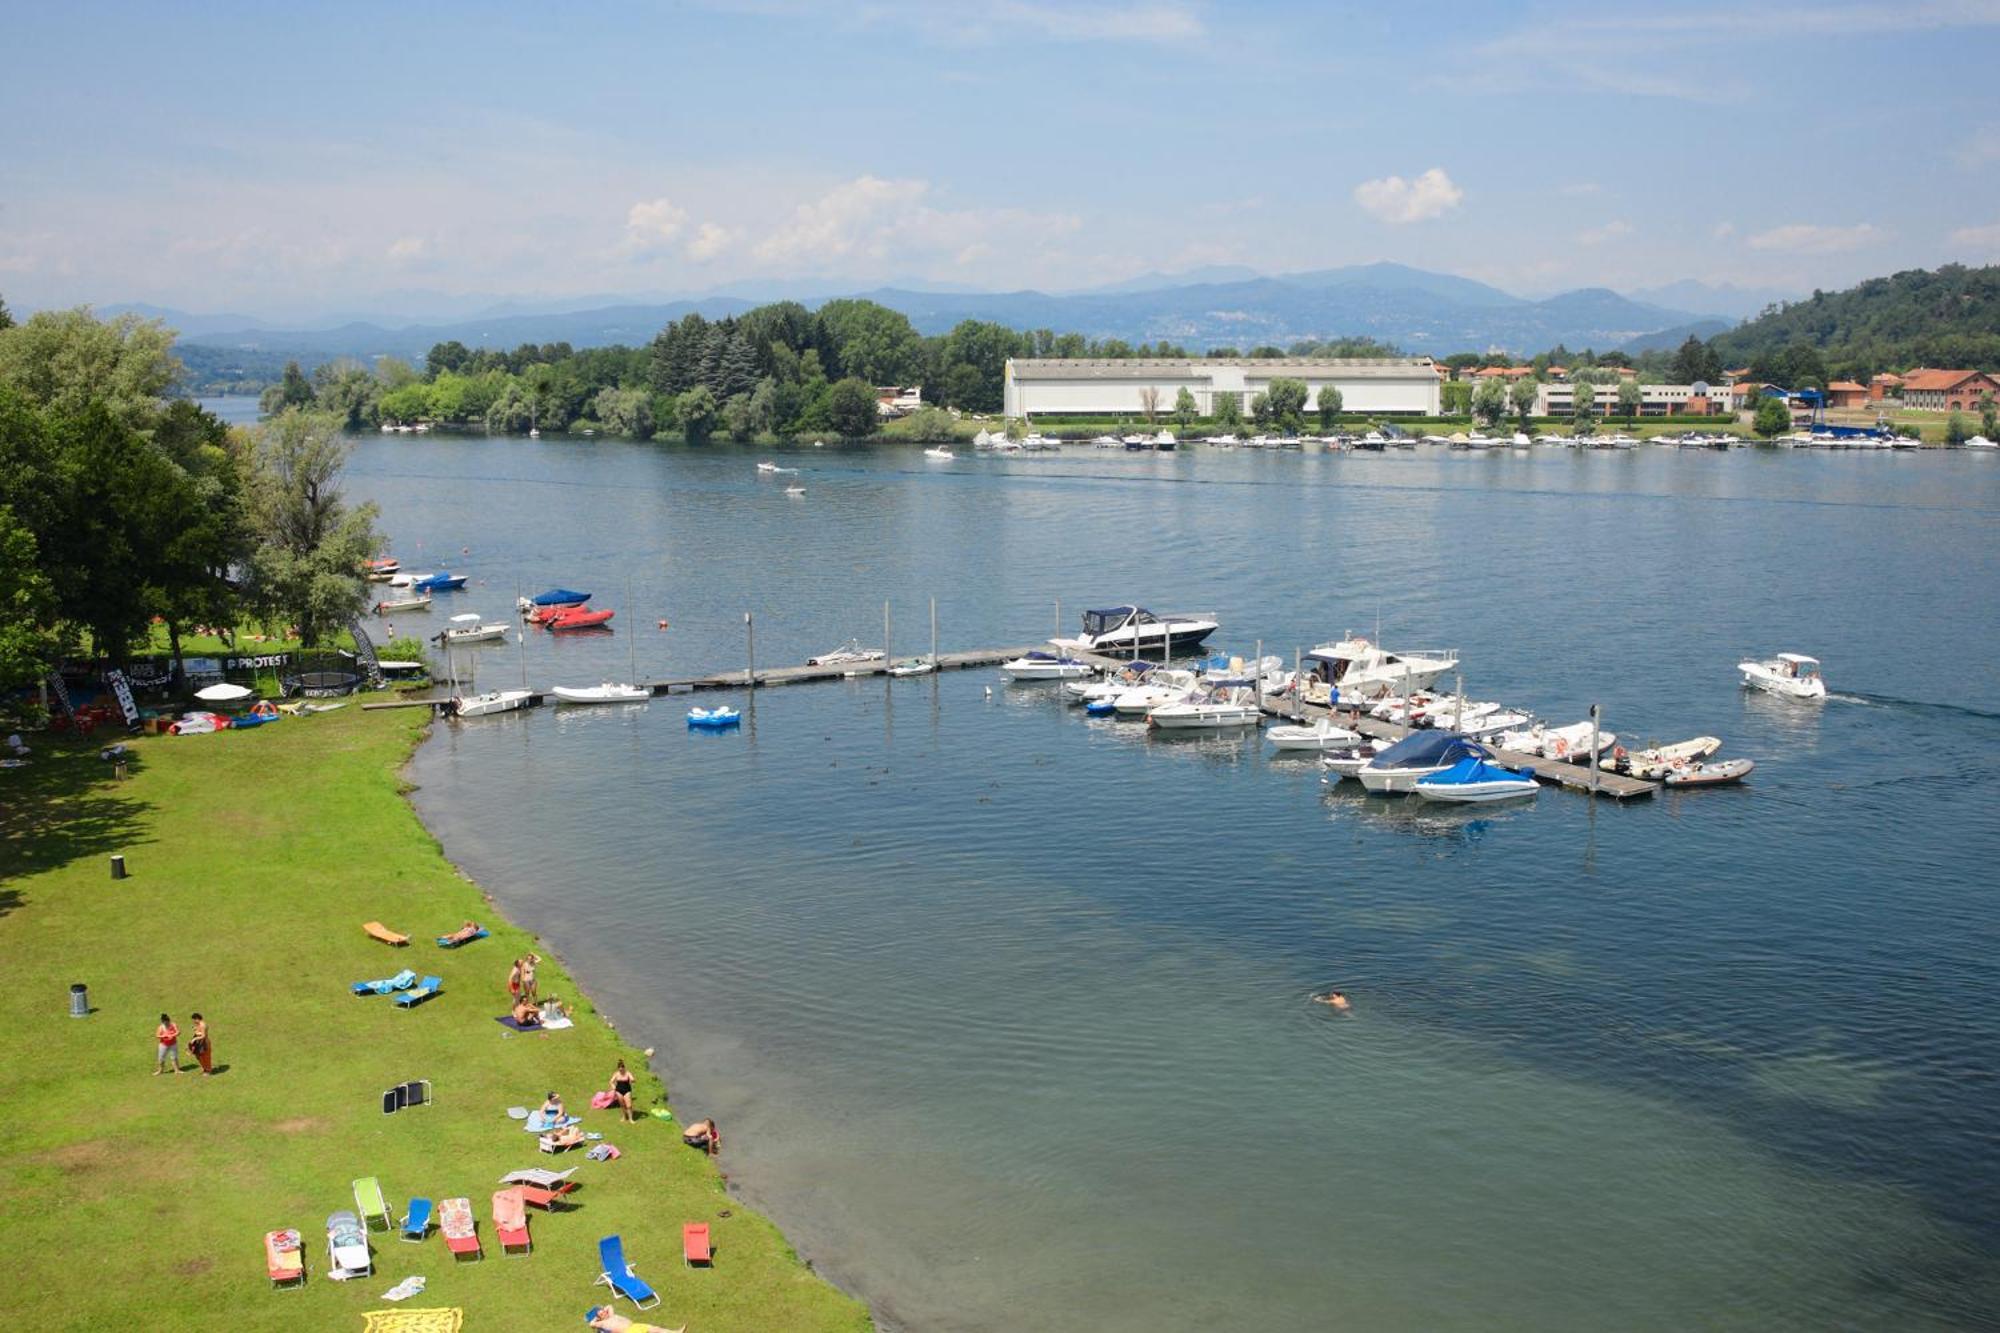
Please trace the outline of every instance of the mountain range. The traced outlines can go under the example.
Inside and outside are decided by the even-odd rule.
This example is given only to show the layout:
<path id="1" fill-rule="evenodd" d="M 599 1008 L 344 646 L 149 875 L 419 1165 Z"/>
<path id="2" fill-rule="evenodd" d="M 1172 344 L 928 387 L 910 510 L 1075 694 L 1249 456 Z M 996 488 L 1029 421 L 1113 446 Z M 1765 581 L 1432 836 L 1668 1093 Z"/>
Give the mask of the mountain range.
<path id="1" fill-rule="evenodd" d="M 1592 287 L 1532 300 L 1465 277 L 1387 262 L 1269 276 L 1232 266 L 1144 276 L 1078 292 L 981 292 L 910 283 L 846 292 L 826 282 L 757 280 L 683 299 L 631 302 L 603 296 L 580 306 L 550 308 L 538 302 L 490 302 L 475 315 L 425 322 L 366 317 L 318 327 L 280 328 L 245 316 L 195 315 L 149 307 L 106 307 L 106 314 L 129 308 L 178 328 L 184 344 L 211 349 L 199 358 L 212 366 L 237 351 L 247 363 L 282 355 L 308 364 L 343 356 L 420 358 L 438 341 L 507 348 L 524 343 L 568 342 L 576 347 L 647 342 L 665 325 L 693 311 L 717 319 L 787 295 L 813 304 L 839 294 L 869 299 L 904 313 L 921 334 L 940 334 L 966 318 L 1137 343 L 1168 341 L 1196 350 L 1361 336 L 1389 343 L 1415 355 L 1496 350 L 1522 355 L 1557 346 L 1610 349 L 1720 332 L 1736 323 L 1733 311 L 1710 307 L 1763 299 L 1766 295 L 1685 283 L 1655 290 L 1699 305 L 1675 307 Z"/>

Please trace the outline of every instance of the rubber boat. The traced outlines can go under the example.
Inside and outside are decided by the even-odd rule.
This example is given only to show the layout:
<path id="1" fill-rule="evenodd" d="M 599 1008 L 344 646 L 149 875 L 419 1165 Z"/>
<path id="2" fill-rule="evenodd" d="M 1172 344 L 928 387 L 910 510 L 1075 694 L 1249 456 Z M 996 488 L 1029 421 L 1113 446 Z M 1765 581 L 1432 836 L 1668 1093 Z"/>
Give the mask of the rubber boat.
<path id="1" fill-rule="evenodd" d="M 453 715 L 462 718 L 486 716 L 519 710 L 527 707 L 532 697 L 530 691 L 523 689 L 509 689 L 484 692 L 473 696 L 455 697 L 452 702 Z"/>
<path id="2" fill-rule="evenodd" d="M 423 591 L 462 590 L 467 583 L 467 576 L 451 574 L 447 572 L 437 572 L 416 578 L 411 585 L 414 589 Z"/>
<path id="3" fill-rule="evenodd" d="M 1826 689 L 1817 658 L 1793 653 L 1780 653 L 1775 658 L 1761 661 L 1742 661 L 1738 666 L 1746 686 L 1782 696 L 1801 699 L 1817 699 L 1825 697 Z"/>
<path id="4" fill-rule="evenodd" d="M 1481 803 L 1535 796 L 1539 788 L 1530 771 L 1516 771 L 1479 757 L 1469 755 L 1445 770 L 1417 779 L 1414 784 L 1416 794 L 1425 800 L 1452 803 Z"/>
<path id="5" fill-rule="evenodd" d="M 717 730 L 734 726 L 741 722 L 741 712 L 723 705 L 714 709 L 692 708 L 685 717 L 689 728 Z"/>
<path id="6" fill-rule="evenodd" d="M 1566 762 L 1588 763 L 1592 737 L 1591 722 L 1585 721 L 1556 728 L 1540 724 L 1531 728 L 1504 732 L 1489 742 L 1500 750 Z M 1600 753 L 1613 747 L 1617 738 L 1615 733 L 1599 730 L 1596 740 Z"/>
<path id="7" fill-rule="evenodd" d="M 1599 759 L 1599 768 L 1646 780 L 1660 781 L 1675 771 L 1693 766 L 1721 749 L 1721 739 L 1703 735 L 1687 741 L 1630 752 L 1616 747 Z"/>
<path id="8" fill-rule="evenodd" d="M 426 593 L 419 596 L 408 596 L 389 598 L 377 603 L 375 610 L 377 614 L 384 615 L 401 611 L 427 611 L 433 602 L 431 596 Z"/>
<path id="9" fill-rule="evenodd" d="M 450 645 L 490 641 L 504 641 L 508 627 L 503 623 L 486 624 L 478 613 L 462 613 L 451 617 L 449 626 L 434 637 L 435 641 Z"/>
<path id="10" fill-rule="evenodd" d="M 1443 772 L 1467 757 L 1486 759 L 1493 757 L 1487 748 L 1456 733 L 1431 731 L 1412 734 L 1385 749 L 1356 774 L 1368 792 L 1379 794 L 1409 794 L 1421 778 Z"/>
<path id="11" fill-rule="evenodd" d="M 575 606 L 588 602 L 592 594 L 558 587 L 534 596 L 521 598 L 517 603 L 517 609 L 524 611 L 531 611 L 536 608 Z"/>
<path id="12" fill-rule="evenodd" d="M 1146 714 L 1147 726 L 1161 730 L 1215 730 L 1254 727 L 1260 724 L 1262 715 L 1253 690 L 1239 687 L 1210 693 L 1197 698 L 1162 705 Z"/>
<path id="13" fill-rule="evenodd" d="M 651 698 L 651 691 L 643 687 L 630 684 L 606 682 L 594 687 L 554 687 L 551 692 L 560 703 L 576 705 L 616 704 L 645 702 Z"/>
<path id="14" fill-rule="evenodd" d="M 364 561 L 362 567 L 364 577 L 370 581 L 385 582 L 400 571 L 400 562 L 392 557 Z"/>
<path id="15" fill-rule="evenodd" d="M 1083 633 L 1075 639 L 1055 639 L 1057 648 L 1095 652 L 1116 657 L 1151 653 L 1157 656 L 1192 651 L 1219 628 L 1219 622 L 1209 613 L 1153 613 L 1135 604 L 1082 612 Z"/>
<path id="16" fill-rule="evenodd" d="M 609 609 L 588 609 L 577 607 L 559 611 L 555 616 L 544 622 L 547 629 L 556 632 L 575 631 L 603 627 L 613 618 L 615 612 Z"/>
<path id="17" fill-rule="evenodd" d="M 1079 679 L 1093 674 L 1095 668 L 1082 660 L 1058 654 L 1036 650 L 1001 664 L 1000 671 L 1012 681 L 1025 682 Z"/>
<path id="18" fill-rule="evenodd" d="M 1663 780 L 1666 786 L 1679 788 L 1726 785 L 1738 783 L 1755 768 L 1754 760 L 1738 758 L 1734 759 L 1696 764 L 1667 773 Z"/>
<path id="19" fill-rule="evenodd" d="M 1281 725 L 1268 728 L 1265 734 L 1280 751 L 1307 751 L 1324 753 L 1328 751 L 1347 749 L 1360 745 L 1363 739 L 1359 733 L 1337 726 L 1328 718 L 1323 718 L 1313 725 L 1293 724 Z"/>
<path id="20" fill-rule="evenodd" d="M 1407 695 L 1429 688 L 1437 679 L 1458 666 L 1457 653 L 1437 650 L 1391 652 L 1361 637 L 1351 635 L 1339 641 L 1320 645 L 1304 656 L 1303 698 L 1308 702 L 1323 705 L 1336 701 L 1380 699 L 1396 693 Z"/>
<path id="21" fill-rule="evenodd" d="M 933 673 L 938 669 L 935 660 L 921 657 L 899 659 L 888 667 L 888 674 L 893 677 L 914 677 Z"/>
<path id="22" fill-rule="evenodd" d="M 872 664 L 886 659 L 886 653 L 882 650 L 862 647 L 858 639 L 852 639 L 838 648 L 807 659 L 807 665 L 816 667 Z"/>

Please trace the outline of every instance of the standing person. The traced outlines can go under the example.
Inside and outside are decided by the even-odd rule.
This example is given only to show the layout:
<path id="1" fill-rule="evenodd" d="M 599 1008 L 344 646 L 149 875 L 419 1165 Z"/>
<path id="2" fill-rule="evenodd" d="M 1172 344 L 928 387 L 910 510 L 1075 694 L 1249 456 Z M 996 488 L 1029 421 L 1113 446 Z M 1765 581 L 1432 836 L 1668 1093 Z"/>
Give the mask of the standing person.
<path id="1" fill-rule="evenodd" d="M 507 984 L 510 1003 L 519 1003 L 523 997 L 522 984 L 522 976 L 524 960 L 517 957 L 512 964 Z"/>
<path id="2" fill-rule="evenodd" d="M 610 1081 L 610 1091 L 616 1104 L 620 1106 L 623 1120 L 628 1123 L 634 1120 L 633 1100 L 634 1080 L 623 1060 L 619 1058 Z"/>
<path id="3" fill-rule="evenodd" d="M 197 1059 L 204 1077 L 212 1074 L 212 1051 L 207 1023 L 200 1012 L 191 1014 L 192 1032 L 188 1045 L 189 1052 Z"/>
<path id="4" fill-rule="evenodd" d="M 169 1064 L 177 1075 L 180 1071 L 178 1055 L 179 1029 L 167 1013 L 162 1013 L 156 1032 L 157 1049 L 155 1075 L 159 1074 Z"/>
<path id="5" fill-rule="evenodd" d="M 537 954 L 530 952 L 522 962 L 520 973 L 520 996 L 531 1003 L 537 998 L 537 988 L 536 967 L 541 960 Z"/>

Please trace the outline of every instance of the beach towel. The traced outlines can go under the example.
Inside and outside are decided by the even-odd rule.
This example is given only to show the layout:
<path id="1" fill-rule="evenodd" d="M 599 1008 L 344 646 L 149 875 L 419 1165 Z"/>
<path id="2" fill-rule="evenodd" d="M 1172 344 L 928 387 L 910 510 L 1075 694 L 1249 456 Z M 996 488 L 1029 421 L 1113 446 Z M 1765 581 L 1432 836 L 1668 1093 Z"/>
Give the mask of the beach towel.
<path id="1" fill-rule="evenodd" d="M 592 1096 L 590 1103 L 591 1108 L 600 1110 L 610 1108 L 615 1102 L 614 1094 L 607 1090 L 601 1090 Z"/>
<path id="2" fill-rule="evenodd" d="M 463 1325 L 463 1310 L 458 1308 L 445 1309 L 416 1309 L 367 1312 L 364 1316 L 364 1333 L 459 1333 Z"/>
<path id="3" fill-rule="evenodd" d="M 495 1021 L 515 1032 L 532 1034 L 543 1031 L 547 1025 L 541 1024 L 523 1024 L 517 1021 L 510 1014 L 496 1017 Z"/>
<path id="4" fill-rule="evenodd" d="M 480 927 L 475 933 L 463 939 L 455 939 L 450 936 L 438 936 L 435 941 L 438 947 L 452 949 L 481 939 L 488 938 L 489 932 L 486 928 Z"/>
<path id="5" fill-rule="evenodd" d="M 580 1123 L 580 1117 L 573 1115 L 565 1115 L 559 1119 L 546 1116 L 538 1107 L 523 1123 L 524 1130 L 533 1133 L 539 1133 Z"/>
<path id="6" fill-rule="evenodd" d="M 600 1143 L 587 1150 L 586 1157 L 590 1159 L 603 1161 L 614 1160 L 623 1155 L 616 1146 L 606 1143 Z"/>
<path id="7" fill-rule="evenodd" d="M 422 1274 L 408 1277 L 384 1294 L 381 1299 L 398 1302 L 408 1299 L 424 1291 L 427 1280 Z"/>
<path id="8" fill-rule="evenodd" d="M 351 988 L 354 994 L 361 996 L 387 994 L 408 989 L 415 984 L 417 977 L 413 971 L 406 969 L 392 977 L 378 980 L 352 983 Z"/>
<path id="9" fill-rule="evenodd" d="M 389 929 L 379 921 L 371 921 L 363 924 L 362 928 L 370 937 L 393 946 L 400 947 L 409 944 L 410 936 Z"/>

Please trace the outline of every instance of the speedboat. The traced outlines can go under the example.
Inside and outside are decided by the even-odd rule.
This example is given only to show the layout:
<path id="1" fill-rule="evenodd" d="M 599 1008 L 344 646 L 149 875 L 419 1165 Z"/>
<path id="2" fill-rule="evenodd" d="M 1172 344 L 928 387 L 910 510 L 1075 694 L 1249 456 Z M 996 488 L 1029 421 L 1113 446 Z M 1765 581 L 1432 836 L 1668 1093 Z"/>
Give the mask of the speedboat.
<path id="1" fill-rule="evenodd" d="M 1141 684 L 1157 664 L 1139 659 L 1108 673 L 1101 681 L 1082 678 L 1065 681 L 1062 686 L 1063 693 L 1073 703 L 1089 704 L 1100 701 L 1109 702 L 1124 692 Z"/>
<path id="2" fill-rule="evenodd" d="M 1726 785 L 1738 783 L 1755 768 L 1754 760 L 1739 758 L 1729 760 L 1699 763 L 1667 773 L 1663 779 L 1665 785 L 1672 787 L 1692 787 Z"/>
<path id="3" fill-rule="evenodd" d="M 716 730 L 732 727 L 740 723 L 742 714 L 737 710 L 726 706 L 720 706 L 714 709 L 692 708 L 685 717 L 689 728 Z"/>
<path id="4" fill-rule="evenodd" d="M 576 705 L 620 704 L 645 702 L 651 698 L 651 691 L 645 687 L 631 684 L 606 682 L 594 687 L 554 687 L 551 692 L 561 703 Z"/>
<path id="5" fill-rule="evenodd" d="M 926 458 L 938 460 L 952 460 L 955 456 L 950 448 L 941 446 L 924 449 L 923 453 Z"/>
<path id="6" fill-rule="evenodd" d="M 452 616 L 450 626 L 433 637 L 438 642 L 451 645 L 490 641 L 504 641 L 508 626 L 503 623 L 486 624 L 478 613 L 464 613 Z"/>
<path id="7" fill-rule="evenodd" d="M 912 677 L 934 673 L 937 669 L 937 664 L 934 659 L 918 657 L 895 660 L 888 668 L 887 674 L 893 677 Z"/>
<path id="8" fill-rule="evenodd" d="M 1159 668 L 1150 673 L 1142 683 L 1113 696 L 1111 702 L 1115 713 L 1122 716 L 1143 716 L 1164 705 L 1188 699 L 1201 692 L 1202 688 L 1195 673 L 1187 670 Z"/>
<path id="9" fill-rule="evenodd" d="M 1345 778 L 1358 778 L 1360 771 L 1388 748 L 1387 744 L 1365 740 L 1360 744 L 1324 752 L 1320 760 L 1321 767 L 1336 781 Z"/>
<path id="10" fill-rule="evenodd" d="M 1279 750 L 1325 752 L 1350 748 L 1361 744 L 1363 738 L 1359 733 L 1335 725 L 1330 718 L 1322 718 L 1313 725 L 1287 724 L 1268 728 L 1265 733 Z"/>
<path id="11" fill-rule="evenodd" d="M 518 710 L 528 707 L 532 696 L 529 690 L 522 689 L 510 689 L 484 692 L 473 696 L 455 697 L 452 702 L 453 715 L 462 718 L 486 716 Z"/>
<path id="12" fill-rule="evenodd" d="M 1163 429 L 1155 435 L 1152 443 L 1155 450 L 1165 452 L 1176 451 L 1178 440 L 1172 431 Z"/>
<path id="13" fill-rule="evenodd" d="M 1717 752 L 1722 744 L 1721 739 L 1710 736 L 1700 736 L 1687 741 L 1630 752 L 1620 747 L 1614 748 L 1599 759 L 1599 768 L 1646 780 L 1662 781 L 1671 773 L 1692 767 Z"/>
<path id="14" fill-rule="evenodd" d="M 759 473 L 768 474 L 780 473 L 784 470 L 777 463 L 766 461 L 761 461 L 756 464 L 756 469 Z"/>
<path id="15" fill-rule="evenodd" d="M 384 615 L 402 611 L 427 611 L 433 602 L 431 596 L 426 593 L 418 596 L 406 596 L 389 598 L 377 603 L 375 613 Z"/>
<path id="16" fill-rule="evenodd" d="M 530 597 L 524 597 L 517 600 L 517 609 L 527 613 L 539 608 L 550 608 L 582 605 L 590 600 L 591 594 L 558 587 Z"/>
<path id="17" fill-rule="evenodd" d="M 1817 699 L 1825 697 L 1826 689 L 1817 658 L 1793 653 L 1780 653 L 1775 658 L 1761 661 L 1742 661 L 1738 666 L 1746 686 L 1788 697 L 1802 699 Z"/>
<path id="18" fill-rule="evenodd" d="M 1319 645 L 1303 657 L 1307 673 L 1302 683 L 1304 701 L 1321 705 L 1336 701 L 1379 699 L 1398 692 L 1406 695 L 1430 687 L 1438 678 L 1459 666 L 1456 652 L 1430 650 L 1392 653 L 1363 638 L 1350 635 L 1337 642 Z"/>
<path id="19" fill-rule="evenodd" d="M 1021 682 L 1079 679 L 1091 675 L 1095 669 L 1089 663 L 1063 655 L 1036 650 L 1001 664 L 1000 669 L 1010 680 Z"/>
<path id="20" fill-rule="evenodd" d="M 1238 687 L 1227 690 L 1207 693 L 1197 698 L 1164 704 L 1146 713 L 1149 727 L 1165 730 L 1215 730 L 1257 726 L 1263 718 L 1253 690 Z"/>
<path id="21" fill-rule="evenodd" d="M 1474 739 L 1485 741 L 1496 735 L 1533 724 L 1535 720 L 1530 713 L 1503 708 L 1467 721 L 1458 730 Z"/>
<path id="22" fill-rule="evenodd" d="M 579 607 L 560 611 L 552 618 L 544 622 L 546 628 L 554 632 L 566 632 L 605 627 L 615 614 L 611 609 L 587 609 Z"/>
<path id="23" fill-rule="evenodd" d="M 1499 750 L 1566 762 L 1589 763 L 1592 742 L 1592 724 L 1588 720 L 1558 728 L 1536 723 L 1533 727 L 1503 732 L 1490 742 Z M 1615 733 L 1599 730 L 1595 738 L 1599 753 L 1614 746 L 1617 738 Z"/>
<path id="24" fill-rule="evenodd" d="M 877 663 L 887 658 L 884 650 L 863 648 L 858 639 L 851 639 L 845 644 L 834 650 L 809 658 L 806 665 L 816 667 L 839 666 L 856 666 Z"/>
<path id="25" fill-rule="evenodd" d="M 1409 794 L 1420 778 L 1442 772 L 1468 757 L 1486 759 L 1493 756 L 1486 747 L 1455 733 L 1430 731 L 1411 734 L 1385 749 L 1358 772 L 1357 776 L 1369 792 L 1377 794 Z"/>
<path id="26" fill-rule="evenodd" d="M 1966 449 L 1989 450 L 2000 448 L 1995 442 L 1982 435 L 1976 435 L 1964 441 L 1961 447 Z"/>
<path id="27" fill-rule="evenodd" d="M 1089 651 L 1115 657 L 1145 655 L 1166 656 L 1195 649 L 1220 627 L 1209 613 L 1154 613 L 1133 604 L 1098 610 L 1087 610 L 1082 613 L 1083 632 L 1078 638 L 1053 640 L 1059 648 Z"/>
<path id="28" fill-rule="evenodd" d="M 1469 755 L 1445 770 L 1417 779 L 1414 785 L 1416 794 L 1426 800 L 1453 803 L 1480 803 L 1534 796 L 1540 788 L 1530 771 L 1516 771 L 1479 757 Z"/>

